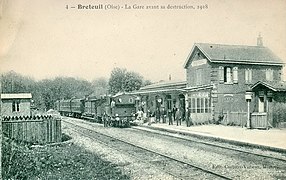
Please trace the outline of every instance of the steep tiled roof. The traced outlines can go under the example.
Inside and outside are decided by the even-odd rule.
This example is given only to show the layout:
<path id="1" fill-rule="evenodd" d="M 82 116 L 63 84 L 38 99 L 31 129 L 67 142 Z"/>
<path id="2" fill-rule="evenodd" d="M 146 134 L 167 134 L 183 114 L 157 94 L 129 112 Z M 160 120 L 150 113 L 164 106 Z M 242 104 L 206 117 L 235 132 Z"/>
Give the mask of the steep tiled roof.
<path id="1" fill-rule="evenodd" d="M 30 99 L 32 98 L 32 94 L 30 93 L 15 93 L 11 94 L 5 93 L 6 94 L 1 94 L 1 98 L 4 99 Z"/>
<path id="2" fill-rule="evenodd" d="M 213 62 L 234 63 L 258 64 L 273 65 L 283 65 L 283 61 L 272 52 L 269 48 L 261 46 L 257 46 L 235 45 L 227 45 L 219 44 L 199 43 L 195 43 L 193 49 L 185 63 L 185 69 L 192 56 L 193 51 L 197 48 L 201 51 L 202 51 L 209 61 Z"/>
<path id="3" fill-rule="evenodd" d="M 286 91 L 286 82 L 284 81 L 258 81 L 258 82 L 254 84 L 251 88 L 252 90 L 261 85 L 262 85 L 274 91 Z"/>

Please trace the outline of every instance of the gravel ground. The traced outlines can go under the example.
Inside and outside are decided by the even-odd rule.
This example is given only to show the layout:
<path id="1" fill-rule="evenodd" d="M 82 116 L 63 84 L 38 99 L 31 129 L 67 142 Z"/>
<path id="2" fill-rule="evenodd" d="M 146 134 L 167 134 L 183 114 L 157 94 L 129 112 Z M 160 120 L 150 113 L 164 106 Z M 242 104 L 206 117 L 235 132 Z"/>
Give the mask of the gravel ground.
<path id="1" fill-rule="evenodd" d="M 62 124 L 63 132 L 65 133 L 73 138 L 74 139 L 72 141 L 76 144 L 86 148 L 88 150 L 94 153 L 98 154 L 105 160 L 112 162 L 117 165 L 122 171 L 124 173 L 128 175 L 133 179 L 147 179 L 159 179 L 170 180 L 177 179 L 167 174 L 163 173 L 158 169 L 154 167 L 147 163 L 134 159 L 127 154 L 124 154 L 102 144 L 91 139 L 87 137 L 84 137 L 71 129 L 67 127 L 65 123 Z"/>
<path id="2" fill-rule="evenodd" d="M 94 125 L 93 123 L 92 127 L 99 131 L 103 133 L 107 133 L 116 137 L 123 138 L 127 141 L 140 144 L 142 146 L 147 147 L 155 151 L 158 151 L 174 157 L 182 159 L 187 160 L 199 166 L 213 170 L 218 172 L 222 174 L 226 174 L 236 179 L 277 179 L 285 177 L 285 171 L 280 167 L 276 167 L 275 164 L 263 164 L 259 162 L 255 161 L 252 162 L 243 160 L 235 156 L 231 156 L 220 153 L 222 152 L 207 151 L 204 149 L 198 148 L 195 144 L 191 147 L 185 143 L 179 143 L 179 141 L 171 141 L 168 137 L 164 138 L 160 137 L 160 138 L 155 135 L 150 133 L 147 135 L 131 129 L 104 128 L 100 125 Z M 92 126 L 80 120 L 75 120 L 88 129 Z M 160 178 L 152 177 L 152 179 L 162 179 Z"/>

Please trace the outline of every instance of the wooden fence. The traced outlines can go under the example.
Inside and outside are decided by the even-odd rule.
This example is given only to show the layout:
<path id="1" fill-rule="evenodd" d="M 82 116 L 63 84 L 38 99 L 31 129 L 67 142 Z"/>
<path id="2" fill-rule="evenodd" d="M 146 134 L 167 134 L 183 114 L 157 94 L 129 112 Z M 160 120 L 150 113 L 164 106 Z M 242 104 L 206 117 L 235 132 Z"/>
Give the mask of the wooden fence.
<path id="1" fill-rule="evenodd" d="M 263 129 L 267 129 L 268 125 L 267 114 L 266 112 L 260 112 L 262 113 L 256 112 L 255 112 L 251 114 L 251 120 L 250 122 L 251 128 Z"/>
<path id="2" fill-rule="evenodd" d="M 222 124 L 228 125 L 245 126 L 247 121 L 247 112 L 227 112 L 222 115 L 224 115 L 223 118 Z"/>
<path id="3" fill-rule="evenodd" d="M 9 138 L 17 140 L 31 143 L 36 144 L 44 144 L 56 142 L 61 142 L 62 133 L 61 130 L 61 120 L 60 118 L 56 118 L 52 116 L 25 116 L 15 117 L 7 116 L 9 117 L 4 117 L 2 123 L 2 127 L 3 135 Z"/>

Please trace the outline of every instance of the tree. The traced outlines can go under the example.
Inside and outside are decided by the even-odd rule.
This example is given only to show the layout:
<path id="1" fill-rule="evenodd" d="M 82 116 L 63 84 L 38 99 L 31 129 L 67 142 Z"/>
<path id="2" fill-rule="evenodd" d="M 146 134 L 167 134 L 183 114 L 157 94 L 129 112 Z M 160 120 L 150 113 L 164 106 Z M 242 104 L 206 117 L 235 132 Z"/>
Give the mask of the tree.
<path id="1" fill-rule="evenodd" d="M 110 93 L 115 94 L 118 92 L 123 91 L 124 91 L 123 84 L 123 83 L 125 80 L 125 75 L 127 71 L 126 69 L 116 68 L 114 68 L 111 73 L 111 75 L 109 81 L 109 86 L 110 90 L 109 88 Z"/>
<path id="2" fill-rule="evenodd" d="M 143 83 L 143 77 L 139 74 L 135 72 L 130 72 L 123 68 L 124 69 L 118 68 L 114 68 L 111 73 L 111 75 L 109 81 L 109 89 L 110 93 L 115 94 L 119 92 L 129 92 L 140 89 L 142 87 Z"/>
<path id="3" fill-rule="evenodd" d="M 98 78 L 94 80 L 93 80 L 91 84 L 92 84 L 93 91 L 94 91 L 92 95 L 97 97 L 101 95 L 106 94 L 108 90 L 108 80 L 106 78 L 102 77 Z"/>
<path id="4" fill-rule="evenodd" d="M 124 91 L 129 92 L 136 90 L 138 90 L 142 87 L 143 83 L 143 78 L 140 74 L 133 72 L 127 72 L 125 75 L 125 80 L 124 78 L 123 85 Z"/>

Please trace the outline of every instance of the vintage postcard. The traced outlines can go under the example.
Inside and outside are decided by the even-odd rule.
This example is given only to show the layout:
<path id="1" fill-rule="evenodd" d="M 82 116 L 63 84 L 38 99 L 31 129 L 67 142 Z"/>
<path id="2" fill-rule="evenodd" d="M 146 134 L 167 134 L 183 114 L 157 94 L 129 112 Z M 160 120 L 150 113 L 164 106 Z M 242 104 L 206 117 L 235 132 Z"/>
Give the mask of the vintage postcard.
<path id="1" fill-rule="evenodd" d="M 2 179 L 285 179 L 286 175 L 286 68 L 286 0 L 280 0 L 127 0 L 0 0 L 0 87 L 1 149 Z"/>

